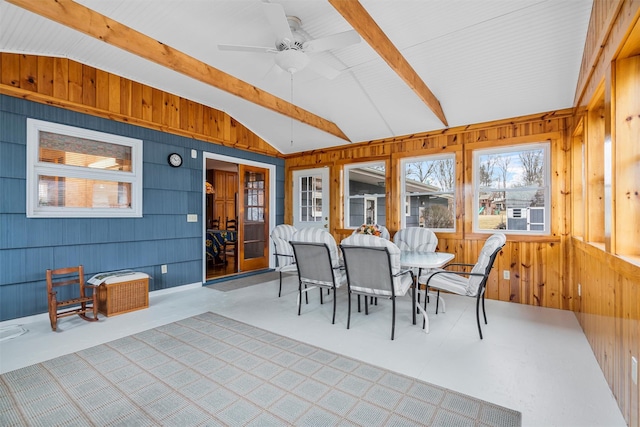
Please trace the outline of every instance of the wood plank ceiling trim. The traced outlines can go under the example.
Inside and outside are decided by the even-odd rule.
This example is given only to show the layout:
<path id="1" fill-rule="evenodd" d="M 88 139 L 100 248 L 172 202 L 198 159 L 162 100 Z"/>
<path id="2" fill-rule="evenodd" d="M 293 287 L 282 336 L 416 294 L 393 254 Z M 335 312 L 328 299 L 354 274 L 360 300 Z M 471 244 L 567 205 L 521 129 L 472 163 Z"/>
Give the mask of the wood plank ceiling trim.
<path id="1" fill-rule="evenodd" d="M 329 2 L 345 19 L 368 43 L 424 102 L 444 125 L 448 127 L 448 123 L 439 101 L 420 77 L 400 52 L 359 2 L 354 0 L 329 0 Z"/>
<path id="2" fill-rule="evenodd" d="M 228 74 L 145 35 L 135 30 L 71 0 L 7 0 L 12 4 L 78 31 L 165 67 L 261 106 L 306 124 L 350 142 L 349 138 L 342 132 L 336 124 L 290 103 Z"/>

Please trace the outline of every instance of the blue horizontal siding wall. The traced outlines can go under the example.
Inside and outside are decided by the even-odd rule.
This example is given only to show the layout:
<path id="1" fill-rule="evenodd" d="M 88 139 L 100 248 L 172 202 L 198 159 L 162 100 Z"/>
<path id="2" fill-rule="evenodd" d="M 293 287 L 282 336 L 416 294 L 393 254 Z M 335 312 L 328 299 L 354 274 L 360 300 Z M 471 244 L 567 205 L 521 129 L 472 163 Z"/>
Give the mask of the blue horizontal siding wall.
<path id="1" fill-rule="evenodd" d="M 284 160 L 139 127 L 11 97 L 0 95 L 0 321 L 47 312 L 45 269 L 83 264 L 88 277 L 99 272 L 127 269 L 145 272 L 151 276 L 150 291 L 202 282 L 203 242 L 202 194 L 203 188 L 202 151 L 276 165 L 276 224 L 282 223 L 284 216 Z M 28 117 L 143 140 L 143 218 L 26 218 L 26 121 Z M 185 160 L 181 168 L 171 168 L 166 161 L 171 152 L 179 152 Z M 198 222 L 186 223 L 187 214 L 198 214 Z M 160 274 L 161 264 L 168 264 L 168 274 Z M 191 158 L 191 149 L 199 151 L 196 159 Z"/>

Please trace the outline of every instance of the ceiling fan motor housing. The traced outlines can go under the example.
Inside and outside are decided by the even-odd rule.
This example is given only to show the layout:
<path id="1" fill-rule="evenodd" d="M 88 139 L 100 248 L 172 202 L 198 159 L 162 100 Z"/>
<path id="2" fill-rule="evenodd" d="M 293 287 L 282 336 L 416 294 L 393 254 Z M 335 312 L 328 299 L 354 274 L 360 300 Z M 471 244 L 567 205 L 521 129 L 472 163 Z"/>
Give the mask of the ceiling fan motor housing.
<path id="1" fill-rule="evenodd" d="M 306 42 L 306 38 L 303 36 L 299 30 L 301 26 L 301 20 L 294 16 L 287 16 L 287 21 L 289 25 L 293 39 L 292 41 L 287 38 L 277 40 L 275 46 L 278 51 L 283 51 L 293 49 L 302 51 L 304 42 Z"/>

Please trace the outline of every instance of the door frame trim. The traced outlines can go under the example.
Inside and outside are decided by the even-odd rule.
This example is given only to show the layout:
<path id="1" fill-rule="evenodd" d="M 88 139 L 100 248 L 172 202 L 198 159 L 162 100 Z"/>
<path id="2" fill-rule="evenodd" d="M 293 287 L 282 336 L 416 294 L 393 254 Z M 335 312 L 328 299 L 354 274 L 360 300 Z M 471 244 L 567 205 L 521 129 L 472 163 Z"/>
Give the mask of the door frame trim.
<path id="1" fill-rule="evenodd" d="M 275 226 L 276 216 L 276 166 L 271 164 L 258 162 L 237 157 L 228 156 L 210 152 L 203 151 L 202 161 L 203 181 L 202 187 L 204 190 L 204 182 L 206 179 L 206 163 L 207 159 L 211 159 L 236 164 L 240 164 L 268 169 L 269 173 L 269 226 L 271 229 Z M 202 218 L 202 255 L 203 259 L 202 264 L 202 284 L 206 283 L 206 220 L 206 193 L 202 190 L 202 208 L 201 212 Z M 269 256 L 269 268 L 275 268 L 275 258 L 272 245 L 268 244 Z"/>

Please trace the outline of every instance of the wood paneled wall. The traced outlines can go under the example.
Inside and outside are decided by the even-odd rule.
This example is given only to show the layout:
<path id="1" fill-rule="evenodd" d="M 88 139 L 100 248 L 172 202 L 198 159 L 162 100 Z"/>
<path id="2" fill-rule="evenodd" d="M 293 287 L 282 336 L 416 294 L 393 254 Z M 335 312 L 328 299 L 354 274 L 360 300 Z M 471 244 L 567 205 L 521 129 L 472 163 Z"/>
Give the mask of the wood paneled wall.
<path id="1" fill-rule="evenodd" d="M 572 239 L 571 264 L 574 271 L 575 287 L 581 285 L 581 296 L 576 303 L 576 314 L 607 381 L 629 426 L 640 426 L 639 387 L 631 380 L 631 356 L 639 357 L 640 350 L 640 267 L 613 255 L 607 253 L 599 246 L 586 243 L 579 239 Z"/>
<path id="2" fill-rule="evenodd" d="M 224 112 L 154 88 L 68 59 L 22 54 L 0 53 L 0 93 L 57 106 L 76 111 L 116 120 L 222 145 L 273 156 L 280 156 L 279 152 Z"/>
<path id="3" fill-rule="evenodd" d="M 640 358 L 640 216 L 638 144 L 640 112 L 638 91 L 640 81 L 640 0 L 595 0 L 576 92 L 575 104 L 578 114 L 572 158 L 573 184 L 571 188 L 573 205 L 571 218 L 574 235 L 570 249 L 570 267 L 568 285 L 577 297 L 578 284 L 582 290 L 581 295 L 576 298 L 574 310 L 628 426 L 640 427 L 640 387 L 632 381 L 631 357 Z M 606 198 L 605 179 L 608 166 L 613 194 Z M 605 156 L 606 142 L 610 141 L 612 157 Z M 575 150 L 582 148 L 584 143 L 585 159 Z M 586 181 L 584 186 L 577 182 L 582 178 Z M 608 228 L 611 232 L 610 239 L 605 232 Z"/>
<path id="4" fill-rule="evenodd" d="M 285 160 L 285 200 L 292 200 L 292 170 L 329 166 L 331 181 L 330 202 L 331 208 L 330 229 L 338 241 L 352 232 L 344 229 L 341 174 L 345 164 L 368 160 L 386 160 L 389 179 L 387 189 L 387 226 L 392 234 L 399 229 L 403 203 L 401 199 L 400 162 L 402 158 L 446 152 L 456 152 L 458 197 L 456 207 L 456 233 L 439 233 L 439 250 L 455 253 L 457 262 L 475 262 L 488 234 L 474 234 L 471 228 L 471 157 L 474 149 L 495 146 L 550 141 L 552 154 L 551 174 L 553 178 L 551 193 L 551 236 L 509 236 L 507 244 L 499 256 L 487 287 L 487 296 L 493 299 L 569 310 L 573 310 L 574 291 L 565 280 L 568 269 L 566 258 L 569 229 L 568 217 L 570 205 L 567 199 L 569 180 L 568 170 L 571 140 L 566 131 L 572 122 L 570 109 L 541 115 L 524 117 L 478 125 L 469 126 L 387 140 L 374 141 L 287 156 Z M 290 203 L 285 203 L 285 221 L 291 223 L 293 218 Z M 503 279 L 503 270 L 510 271 L 510 280 Z"/>

